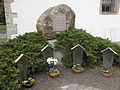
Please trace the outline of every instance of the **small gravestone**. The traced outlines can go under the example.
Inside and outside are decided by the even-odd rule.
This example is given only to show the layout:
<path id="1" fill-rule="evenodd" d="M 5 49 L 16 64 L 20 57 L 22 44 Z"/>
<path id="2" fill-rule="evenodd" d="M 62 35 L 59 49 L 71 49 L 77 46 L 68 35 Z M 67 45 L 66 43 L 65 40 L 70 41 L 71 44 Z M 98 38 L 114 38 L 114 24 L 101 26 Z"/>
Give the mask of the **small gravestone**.
<path id="1" fill-rule="evenodd" d="M 64 14 L 54 14 L 52 15 L 53 23 L 52 21 L 53 26 L 52 24 L 53 28 L 53 31 L 58 32 L 65 31 L 66 29 L 66 15 Z"/>
<path id="2" fill-rule="evenodd" d="M 15 62 L 19 68 L 20 70 L 20 82 L 22 82 L 22 81 L 27 79 L 28 65 L 28 61 L 30 57 L 27 56 L 23 54 L 21 54 L 15 61 Z"/>
<path id="3" fill-rule="evenodd" d="M 81 64 L 83 62 L 84 56 L 85 48 L 84 48 L 80 45 L 79 44 L 70 49 L 73 51 L 73 64 Z"/>
<path id="4" fill-rule="evenodd" d="M 53 59 L 54 48 L 50 47 L 52 46 L 47 45 L 40 51 L 43 53 L 45 62 L 46 62 L 46 70 L 50 69 L 48 68 L 47 59 L 52 57 Z"/>
<path id="5" fill-rule="evenodd" d="M 114 60 L 114 55 L 117 54 L 116 52 L 109 47 L 101 51 L 103 54 L 103 67 L 106 68 L 111 69 L 112 68 L 113 58 Z"/>

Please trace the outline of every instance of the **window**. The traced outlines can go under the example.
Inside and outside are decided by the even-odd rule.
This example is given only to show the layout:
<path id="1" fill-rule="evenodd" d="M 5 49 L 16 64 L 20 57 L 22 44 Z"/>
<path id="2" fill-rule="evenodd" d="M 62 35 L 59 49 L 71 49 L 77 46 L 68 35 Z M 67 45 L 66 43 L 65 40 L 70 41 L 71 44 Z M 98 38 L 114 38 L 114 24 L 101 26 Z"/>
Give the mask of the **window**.
<path id="1" fill-rule="evenodd" d="M 5 19 L 5 14 L 4 7 L 4 3 L 2 2 L 0 2 L 0 24 L 6 24 Z"/>
<path id="2" fill-rule="evenodd" d="M 101 0 L 101 6 L 100 4 L 101 8 L 100 7 L 101 11 L 101 14 L 117 14 L 118 9 L 117 6 L 117 2 L 116 1 L 118 0 Z"/>

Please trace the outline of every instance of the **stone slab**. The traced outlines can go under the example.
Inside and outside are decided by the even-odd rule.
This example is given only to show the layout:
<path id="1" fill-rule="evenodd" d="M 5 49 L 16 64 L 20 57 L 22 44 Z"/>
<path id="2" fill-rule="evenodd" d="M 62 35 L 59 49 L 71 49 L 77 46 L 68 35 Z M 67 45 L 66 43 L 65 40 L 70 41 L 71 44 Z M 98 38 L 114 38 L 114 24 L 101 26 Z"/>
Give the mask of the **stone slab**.
<path id="1" fill-rule="evenodd" d="M 66 29 L 66 15 L 64 14 L 53 14 L 52 16 L 53 22 L 53 26 L 52 24 L 53 28 L 53 31 L 58 32 L 65 31 Z"/>

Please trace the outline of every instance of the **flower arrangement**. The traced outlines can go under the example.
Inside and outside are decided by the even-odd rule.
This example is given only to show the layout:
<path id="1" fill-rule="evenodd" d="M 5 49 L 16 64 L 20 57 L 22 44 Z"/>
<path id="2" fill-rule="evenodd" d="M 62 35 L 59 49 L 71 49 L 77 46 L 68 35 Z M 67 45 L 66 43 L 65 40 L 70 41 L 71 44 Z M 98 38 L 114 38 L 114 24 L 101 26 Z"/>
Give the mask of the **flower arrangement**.
<path id="1" fill-rule="evenodd" d="M 55 65 L 57 65 L 58 61 L 57 59 L 49 58 L 48 57 L 47 62 L 50 68 L 49 73 L 50 76 L 54 78 L 58 76 L 60 74 L 59 70 L 54 68 Z"/>
<path id="2" fill-rule="evenodd" d="M 54 67 L 56 64 L 57 66 L 58 60 L 51 57 L 47 59 L 47 64 L 48 62 L 49 67 Z"/>
<path id="3" fill-rule="evenodd" d="M 112 69 L 110 68 L 103 68 L 102 73 L 103 76 L 106 77 L 110 77 L 112 74 Z"/>
<path id="4" fill-rule="evenodd" d="M 56 77 L 60 74 L 59 70 L 58 69 L 54 69 L 54 71 L 49 70 L 51 71 L 49 71 L 51 77 L 55 78 Z"/>
<path id="5" fill-rule="evenodd" d="M 33 78 L 28 78 L 28 80 L 22 81 L 22 85 L 27 88 L 28 88 L 32 87 L 35 81 Z"/>
<path id="6" fill-rule="evenodd" d="M 82 72 L 83 70 L 84 72 L 84 68 L 79 64 L 76 64 L 75 66 L 74 64 L 72 68 L 73 72 L 78 73 Z"/>

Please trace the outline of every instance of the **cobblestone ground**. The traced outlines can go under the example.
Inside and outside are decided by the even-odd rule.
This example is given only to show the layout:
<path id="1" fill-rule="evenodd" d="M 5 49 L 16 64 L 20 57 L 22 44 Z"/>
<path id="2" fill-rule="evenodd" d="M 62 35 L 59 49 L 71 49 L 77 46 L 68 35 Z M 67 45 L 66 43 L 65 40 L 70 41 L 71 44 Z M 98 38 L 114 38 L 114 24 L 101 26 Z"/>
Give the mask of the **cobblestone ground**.
<path id="1" fill-rule="evenodd" d="M 87 69 L 83 72 L 79 74 L 76 74 L 74 73 L 69 69 L 59 67 L 61 74 L 56 78 L 51 78 L 49 75 L 45 74 L 41 75 L 37 74 L 39 75 L 34 75 L 35 80 L 36 78 L 36 82 L 35 84 L 32 88 L 26 89 L 24 90 L 120 90 L 120 72 L 119 68 L 115 69 L 112 76 L 108 78 L 103 77 L 100 73 L 101 69 L 102 68 L 97 68 L 93 70 L 89 70 Z"/>

